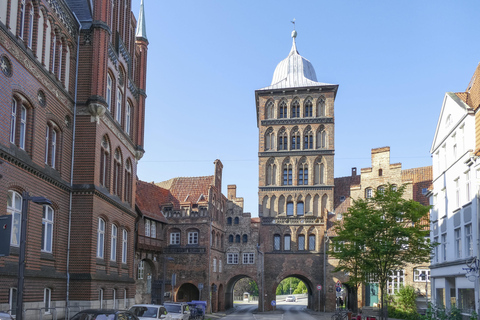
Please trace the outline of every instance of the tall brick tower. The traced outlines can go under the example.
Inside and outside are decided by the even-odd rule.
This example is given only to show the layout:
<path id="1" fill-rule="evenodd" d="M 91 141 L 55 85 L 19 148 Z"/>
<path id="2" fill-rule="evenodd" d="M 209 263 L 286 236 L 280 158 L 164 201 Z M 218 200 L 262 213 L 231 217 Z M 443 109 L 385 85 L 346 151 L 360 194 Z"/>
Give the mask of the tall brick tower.
<path id="1" fill-rule="evenodd" d="M 311 63 L 298 53 L 295 40 L 297 35 L 295 29 L 292 33 L 293 43 L 290 53 L 276 68 L 270 86 L 256 90 L 257 125 L 259 129 L 259 216 L 261 220 L 260 233 L 260 242 L 264 257 L 264 266 L 269 266 L 265 273 L 264 283 L 259 285 L 264 290 L 261 296 L 267 299 L 263 302 L 265 310 L 270 308 L 270 300 L 275 300 L 275 290 L 280 281 L 289 276 L 294 276 L 302 280 L 309 289 L 308 308 L 320 310 L 318 284 L 324 284 L 324 237 L 328 212 L 333 211 L 334 179 L 334 101 L 337 93 L 338 85 L 317 82 L 315 71 Z"/>

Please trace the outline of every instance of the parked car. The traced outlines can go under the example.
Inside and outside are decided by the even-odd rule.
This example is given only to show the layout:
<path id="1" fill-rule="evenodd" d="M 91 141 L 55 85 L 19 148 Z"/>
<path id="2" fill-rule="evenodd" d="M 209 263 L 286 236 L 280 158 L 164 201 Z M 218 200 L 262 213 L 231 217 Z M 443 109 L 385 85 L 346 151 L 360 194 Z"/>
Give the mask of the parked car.
<path id="1" fill-rule="evenodd" d="M 139 320 L 134 314 L 129 311 L 122 310 L 108 309 L 87 309 L 82 311 L 81 311 L 74 315 L 70 320 Z"/>
<path id="2" fill-rule="evenodd" d="M 0 311 L 0 320 L 12 320 L 14 319 L 9 313 Z"/>
<path id="3" fill-rule="evenodd" d="M 185 320 L 189 320 L 190 316 L 190 312 L 189 307 L 187 303 L 182 302 L 180 303 L 165 303 L 164 305 L 167 310 L 167 311 L 170 315 L 171 313 L 172 319 L 178 320 L 176 319 Z"/>
<path id="4" fill-rule="evenodd" d="M 296 302 L 296 297 L 293 295 L 288 295 L 285 300 L 285 302 Z"/>
<path id="5" fill-rule="evenodd" d="M 162 319 L 167 320 L 171 320 L 172 318 L 171 314 L 168 313 L 166 308 L 162 305 L 146 304 L 138 304 L 133 306 L 128 310 L 138 317 L 138 319 L 143 320 Z"/>

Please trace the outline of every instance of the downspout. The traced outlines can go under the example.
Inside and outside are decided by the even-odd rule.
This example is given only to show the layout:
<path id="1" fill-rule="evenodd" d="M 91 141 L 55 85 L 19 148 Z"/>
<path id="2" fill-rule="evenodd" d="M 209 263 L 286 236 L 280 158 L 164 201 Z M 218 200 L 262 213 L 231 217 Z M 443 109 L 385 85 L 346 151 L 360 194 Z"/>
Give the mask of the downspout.
<path id="1" fill-rule="evenodd" d="M 67 248 L 66 271 L 67 278 L 66 289 L 66 318 L 69 319 L 69 314 L 70 302 L 69 297 L 70 281 L 69 262 L 70 255 L 71 233 L 72 208 L 73 186 L 74 159 L 75 151 L 76 120 L 77 99 L 78 87 L 78 81 L 79 59 L 80 37 L 82 26 L 74 12 L 73 14 L 79 26 L 78 30 L 77 45 L 76 59 L 75 76 L 75 90 L 74 95 L 73 118 L 72 148 L 71 162 L 70 179 L 69 209 L 68 212 L 68 231 Z"/>

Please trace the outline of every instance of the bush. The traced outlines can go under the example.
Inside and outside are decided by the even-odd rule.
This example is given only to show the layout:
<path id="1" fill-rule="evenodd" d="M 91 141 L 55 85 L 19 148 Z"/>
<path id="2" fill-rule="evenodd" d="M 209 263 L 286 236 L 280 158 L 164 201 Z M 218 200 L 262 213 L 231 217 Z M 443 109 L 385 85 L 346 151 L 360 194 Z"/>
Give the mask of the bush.
<path id="1" fill-rule="evenodd" d="M 414 288 L 411 286 L 406 286 L 401 288 L 395 296 L 390 297 L 391 304 L 388 307 L 388 313 L 389 317 L 398 319 L 411 320 L 417 320 L 421 318 L 417 311 L 416 300 L 417 295 Z"/>

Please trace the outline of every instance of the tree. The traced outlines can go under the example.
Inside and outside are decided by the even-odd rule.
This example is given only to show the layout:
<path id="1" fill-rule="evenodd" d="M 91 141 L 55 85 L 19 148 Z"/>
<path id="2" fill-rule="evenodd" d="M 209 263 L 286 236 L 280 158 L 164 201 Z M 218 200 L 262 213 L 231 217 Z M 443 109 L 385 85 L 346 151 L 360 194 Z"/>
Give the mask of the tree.
<path id="1" fill-rule="evenodd" d="M 331 255 L 339 260 L 337 271 L 350 272 L 351 283 L 358 284 L 365 281 L 367 276 L 375 276 L 378 280 L 381 292 L 381 298 L 382 318 L 387 319 L 386 296 L 386 288 L 387 282 L 392 273 L 403 268 L 410 263 L 421 263 L 428 262 L 433 248 L 429 240 L 428 217 L 429 207 L 412 200 L 403 199 L 406 185 L 397 188 L 390 184 L 383 189 L 378 191 L 372 198 L 353 200 L 353 205 L 349 208 L 343 220 L 336 223 L 334 228 L 337 236 L 332 239 L 333 247 L 330 251 Z"/>

